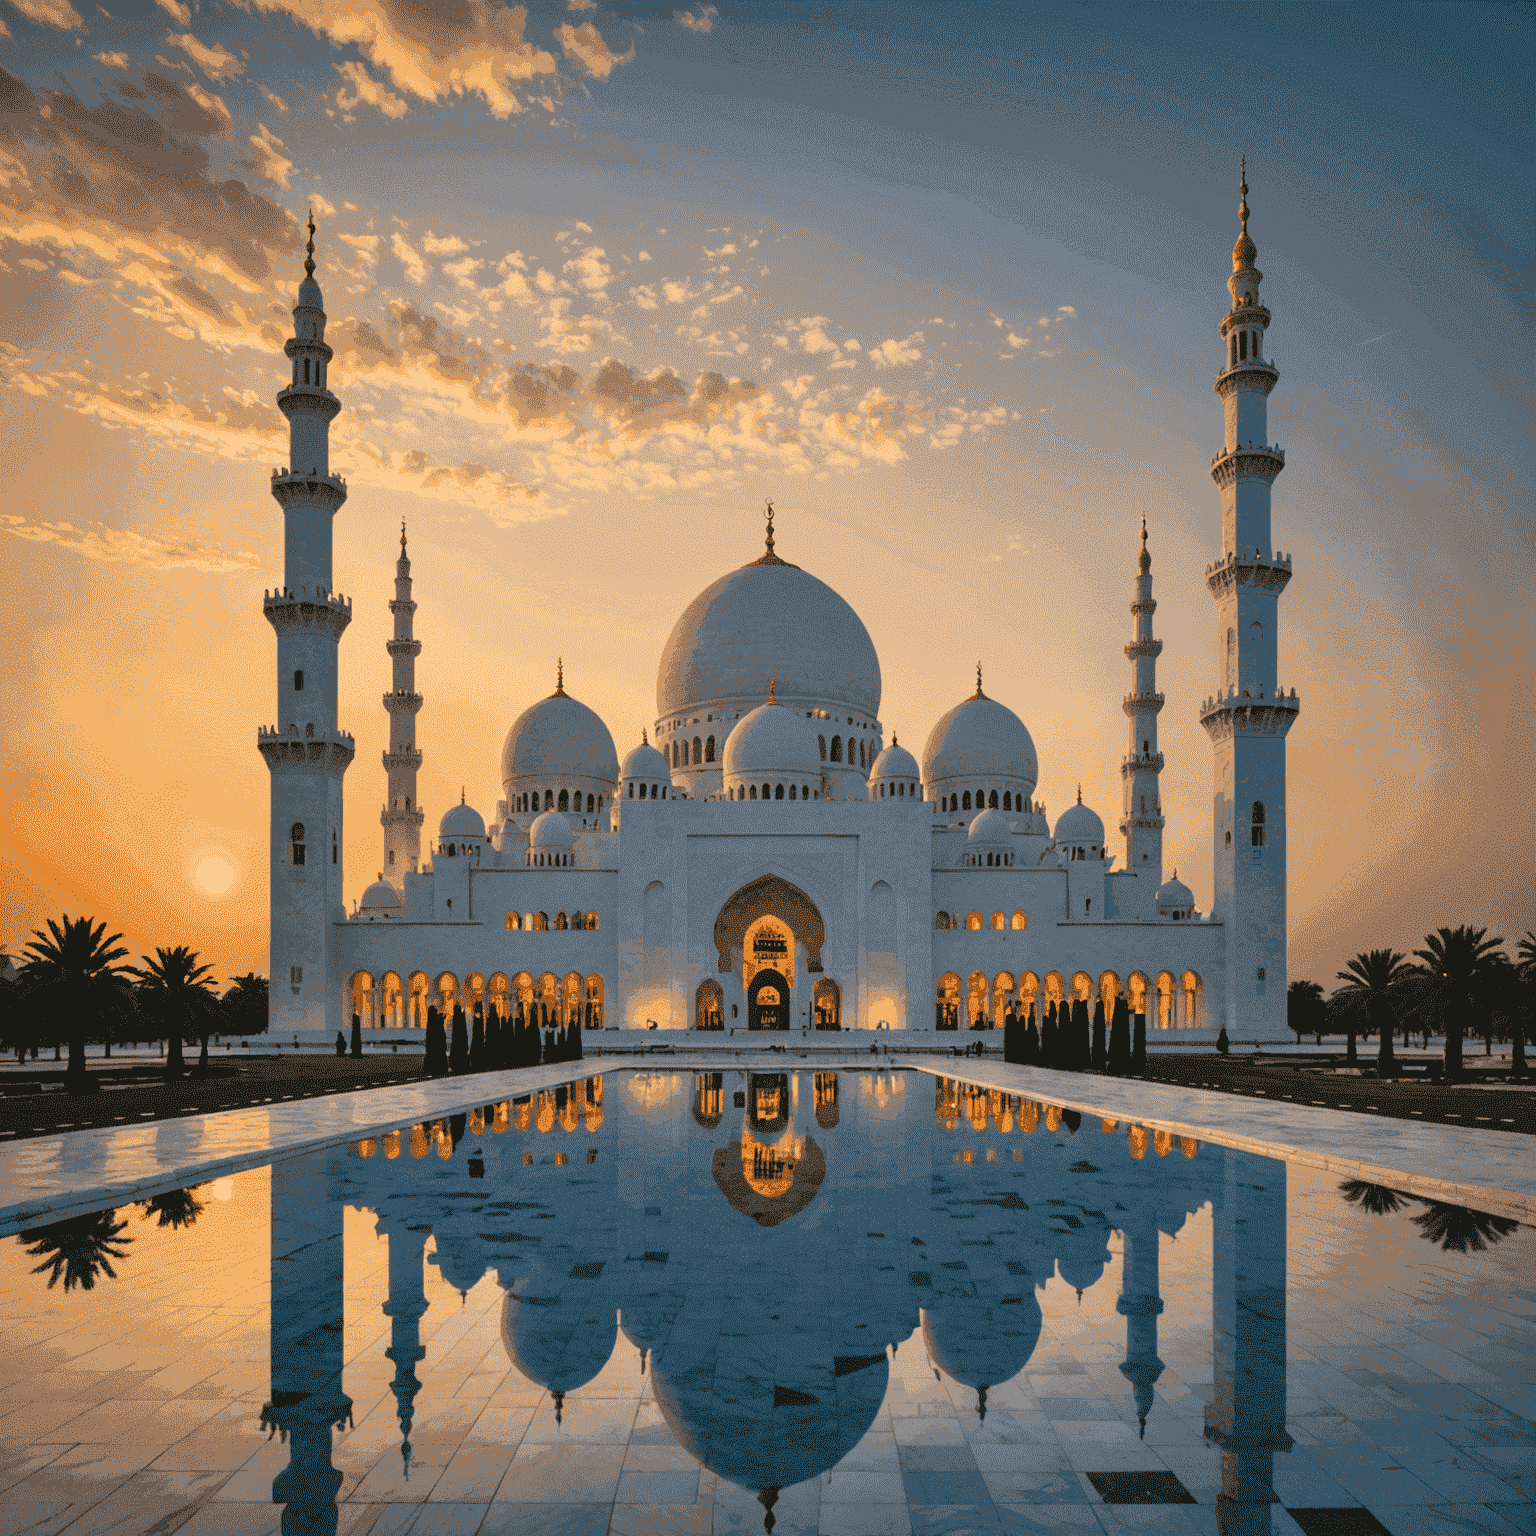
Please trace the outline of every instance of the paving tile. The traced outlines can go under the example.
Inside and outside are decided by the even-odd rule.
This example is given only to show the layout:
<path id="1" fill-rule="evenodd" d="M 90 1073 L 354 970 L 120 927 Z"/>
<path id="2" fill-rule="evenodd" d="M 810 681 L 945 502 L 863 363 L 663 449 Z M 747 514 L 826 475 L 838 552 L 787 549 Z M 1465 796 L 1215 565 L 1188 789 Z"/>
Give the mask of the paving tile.
<path id="1" fill-rule="evenodd" d="M 592 1504 L 512 1503 L 496 1501 L 486 1511 L 478 1536 L 607 1536 L 613 1506 L 606 1502 Z"/>
<path id="2" fill-rule="evenodd" d="M 1101 1536 L 1102 1529 L 1096 1510 L 1084 1503 L 1046 1503 L 1026 1505 L 998 1503 L 996 1509 L 1004 1536 L 1054 1536 L 1058 1533 L 1082 1532 L 1087 1536 Z"/>
<path id="3" fill-rule="evenodd" d="M 672 1504 L 620 1503 L 614 1506 L 607 1536 L 711 1536 L 713 1528 L 713 1508 L 710 1502 Z"/>
<path id="4" fill-rule="evenodd" d="M 498 1502 L 556 1504 L 612 1504 L 622 1471 L 624 1451 L 623 1445 L 591 1444 L 532 1444 L 524 1442 L 508 1469 L 498 1491 Z"/>
<path id="5" fill-rule="evenodd" d="M 414 1507 L 395 1505 L 382 1509 L 369 1529 L 371 1536 L 475 1536 L 480 1531 L 488 1509 L 486 1503 L 435 1503 Z"/>
<path id="6" fill-rule="evenodd" d="M 700 1472 L 697 1464 L 690 1470 L 622 1470 L 614 1497 L 616 1503 L 635 1504 L 691 1505 L 698 1501 Z"/>

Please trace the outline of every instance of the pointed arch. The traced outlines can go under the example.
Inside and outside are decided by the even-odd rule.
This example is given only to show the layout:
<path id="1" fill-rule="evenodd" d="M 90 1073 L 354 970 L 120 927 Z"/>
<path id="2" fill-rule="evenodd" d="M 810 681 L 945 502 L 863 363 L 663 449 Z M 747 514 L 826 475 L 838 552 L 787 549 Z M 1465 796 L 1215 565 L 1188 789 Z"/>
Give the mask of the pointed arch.
<path id="1" fill-rule="evenodd" d="M 747 928 L 760 917 L 772 914 L 786 922 L 807 953 L 807 972 L 821 972 L 821 950 L 825 940 L 825 926 L 819 910 L 807 894 L 777 874 L 768 873 L 739 888 L 723 905 L 714 925 L 714 937 L 720 973 L 732 971 L 732 951 L 743 944 Z"/>

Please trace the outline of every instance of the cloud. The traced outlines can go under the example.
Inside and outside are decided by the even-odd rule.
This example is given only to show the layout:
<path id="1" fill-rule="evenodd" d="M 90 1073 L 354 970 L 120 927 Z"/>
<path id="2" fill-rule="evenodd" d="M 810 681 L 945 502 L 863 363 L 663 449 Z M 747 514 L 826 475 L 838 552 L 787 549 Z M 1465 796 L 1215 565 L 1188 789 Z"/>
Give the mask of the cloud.
<path id="1" fill-rule="evenodd" d="M 718 8 L 712 4 L 706 4 L 693 11 L 673 11 L 673 19 L 689 30 L 702 34 L 710 33 L 719 16 Z"/>
<path id="2" fill-rule="evenodd" d="M 459 236 L 436 237 L 431 230 L 426 230 L 422 243 L 423 249 L 427 255 L 456 255 L 469 250 L 468 244 Z"/>
<path id="3" fill-rule="evenodd" d="M 561 355 L 588 352 L 596 341 L 612 337 L 614 333 L 608 321 L 595 314 L 571 315 L 571 299 L 555 298 L 550 300 L 545 314 L 539 318 L 539 327 L 547 333 L 536 344 L 542 348 L 549 348 Z"/>
<path id="4" fill-rule="evenodd" d="M 403 265 L 406 277 L 414 284 L 421 285 L 425 280 L 427 273 L 426 265 L 422 257 L 402 236 L 398 230 L 391 234 L 391 246 L 396 257 Z"/>
<path id="5" fill-rule="evenodd" d="M 289 187 L 289 176 L 294 162 L 281 153 L 285 148 L 284 142 L 269 131 L 264 124 L 258 124 L 258 133 L 251 135 L 249 140 L 253 151 L 253 160 L 244 163 L 255 172 L 260 179 L 269 185 L 285 189 Z"/>
<path id="6" fill-rule="evenodd" d="M 160 571 L 188 569 L 206 573 L 228 573 L 256 568 L 259 560 L 255 554 L 153 533 L 116 529 L 95 522 L 82 529 L 63 521 L 45 522 L 11 514 L 0 514 L 0 529 L 32 542 L 52 543 L 92 560 L 133 564 Z"/>
<path id="7" fill-rule="evenodd" d="M 259 82 L 255 82 L 259 91 L 278 111 L 285 113 L 289 110 L 286 102 L 265 85 Z"/>
<path id="8" fill-rule="evenodd" d="M 476 285 L 473 281 L 473 275 L 485 265 L 484 260 L 467 256 L 458 261 L 444 264 L 442 271 L 460 286 L 475 291 Z"/>
<path id="9" fill-rule="evenodd" d="M 89 109 L 69 91 L 36 91 L 0 67 L 0 144 L 8 172 L 0 181 L 0 231 L 19 244 L 72 249 L 119 268 L 137 259 L 141 275 L 163 277 L 175 260 L 215 273 L 249 293 L 263 290 L 271 277 L 275 258 L 292 252 L 300 242 L 300 226 L 293 216 L 237 179 L 211 175 L 210 156 L 198 139 L 223 132 L 229 116 L 218 99 L 148 73 L 152 103 L 171 119 L 170 126 L 146 110 L 108 99 Z"/>
<path id="10" fill-rule="evenodd" d="M 189 32 L 181 34 L 171 33 L 164 38 L 166 45 L 180 49 L 200 68 L 206 77 L 216 83 L 224 83 L 244 74 L 245 65 L 239 57 L 218 44 L 206 45 Z"/>
<path id="11" fill-rule="evenodd" d="M 156 5 L 174 19 L 179 25 L 186 27 L 190 25 L 191 17 L 190 6 L 179 0 L 155 0 Z"/>
<path id="12" fill-rule="evenodd" d="M 565 263 L 563 270 L 574 277 L 587 292 L 602 292 L 611 280 L 612 270 L 606 259 L 606 252 L 600 248 L 589 248 L 580 255 Z"/>
<path id="13" fill-rule="evenodd" d="M 70 30 L 85 27 L 84 20 L 67 0 L 11 0 L 12 5 L 24 18 L 35 23 L 59 30 Z"/>
<path id="14" fill-rule="evenodd" d="M 593 23 L 587 22 L 576 28 L 566 22 L 555 30 L 567 57 L 580 63 L 591 77 L 606 80 L 616 66 L 630 62 L 636 57 L 633 43 L 626 54 L 619 55 L 612 52 Z"/>
<path id="15" fill-rule="evenodd" d="M 364 104 L 375 106 L 386 118 L 399 119 L 408 113 L 409 107 L 405 101 L 371 76 L 361 63 L 351 60 L 333 66 L 346 82 L 336 93 L 337 108 L 342 112 L 345 121 L 351 122 L 358 106 Z"/>
<path id="16" fill-rule="evenodd" d="M 869 355 L 878 369 L 909 365 L 919 360 L 923 355 L 917 344 L 924 340 L 923 332 L 919 331 L 900 341 L 889 338 L 878 346 L 870 348 Z"/>
<path id="17" fill-rule="evenodd" d="M 125 69 L 129 66 L 129 55 L 125 52 L 115 51 L 98 53 L 92 56 L 95 60 L 110 68 Z"/>
<path id="18" fill-rule="evenodd" d="M 340 46 L 356 45 L 369 63 L 382 70 L 396 90 L 422 101 L 440 102 L 457 95 L 478 95 L 497 119 L 517 113 L 558 85 L 555 57 L 523 35 L 528 12 L 521 6 L 506 6 L 502 0 L 457 0 L 445 5 L 432 0 L 237 0 L 244 8 L 268 14 L 283 14 Z"/>

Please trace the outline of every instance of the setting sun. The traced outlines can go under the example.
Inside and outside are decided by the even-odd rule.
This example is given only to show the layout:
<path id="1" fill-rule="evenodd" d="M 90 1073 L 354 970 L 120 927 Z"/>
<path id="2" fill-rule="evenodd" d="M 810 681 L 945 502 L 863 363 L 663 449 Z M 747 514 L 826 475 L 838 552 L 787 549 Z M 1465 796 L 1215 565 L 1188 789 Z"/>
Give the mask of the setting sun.
<path id="1" fill-rule="evenodd" d="M 237 878 L 237 870 L 230 858 L 220 852 L 207 852 L 197 861 L 192 874 L 192 882 L 204 895 L 221 896 L 229 893 Z"/>

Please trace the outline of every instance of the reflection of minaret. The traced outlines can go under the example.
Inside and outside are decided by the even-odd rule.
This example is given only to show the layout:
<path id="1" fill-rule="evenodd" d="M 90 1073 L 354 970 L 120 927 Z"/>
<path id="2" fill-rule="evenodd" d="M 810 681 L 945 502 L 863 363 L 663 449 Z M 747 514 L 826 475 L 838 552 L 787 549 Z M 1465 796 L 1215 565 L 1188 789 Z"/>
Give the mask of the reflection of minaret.
<path id="1" fill-rule="evenodd" d="M 1225 1152 L 1225 1186 L 1215 1197 L 1213 1244 L 1213 1340 L 1214 1394 L 1205 1416 L 1205 1436 L 1222 1450 L 1222 1491 L 1216 1508 L 1221 1536 L 1267 1536 L 1272 1527 L 1273 1453 L 1290 1449 L 1292 1441 L 1286 1430 L 1286 1165 L 1230 1149 Z"/>
<path id="2" fill-rule="evenodd" d="M 344 1297 L 342 1204 L 327 1199 L 328 1154 L 322 1150 L 279 1162 L 271 1170 L 271 1296 L 270 1319 L 271 1397 L 261 1421 L 280 1432 L 289 1445 L 289 1464 L 273 1481 L 273 1502 L 286 1505 L 282 1517 L 283 1536 L 332 1536 L 338 1525 L 335 1500 L 344 1476 L 331 1465 L 332 1425 L 343 1426 L 350 1420 L 352 1402 L 342 1391 Z"/>
<path id="3" fill-rule="evenodd" d="M 427 1354 L 420 1342 L 420 1319 L 428 1307 L 424 1292 L 423 1264 L 427 1227 L 414 1228 L 398 1225 L 386 1227 L 382 1219 L 379 1225 L 386 1231 L 389 1245 L 389 1294 L 381 1309 L 391 1320 L 391 1343 L 385 1354 L 396 1366 L 391 1388 L 397 1401 L 402 1436 L 401 1449 L 403 1469 L 408 1479 L 412 1449 L 410 1441 L 414 1399 L 421 1388 L 414 1366 Z"/>
<path id="4" fill-rule="evenodd" d="M 1122 1230 L 1124 1248 L 1121 1292 L 1116 1308 L 1127 1320 L 1126 1360 L 1118 1368 L 1133 1385 L 1141 1434 L 1144 1438 L 1147 1417 L 1153 1402 L 1153 1389 L 1165 1366 L 1157 1354 L 1158 1319 L 1164 1308 L 1159 1285 L 1159 1231 L 1154 1217 L 1142 1210 L 1131 1217 Z"/>

